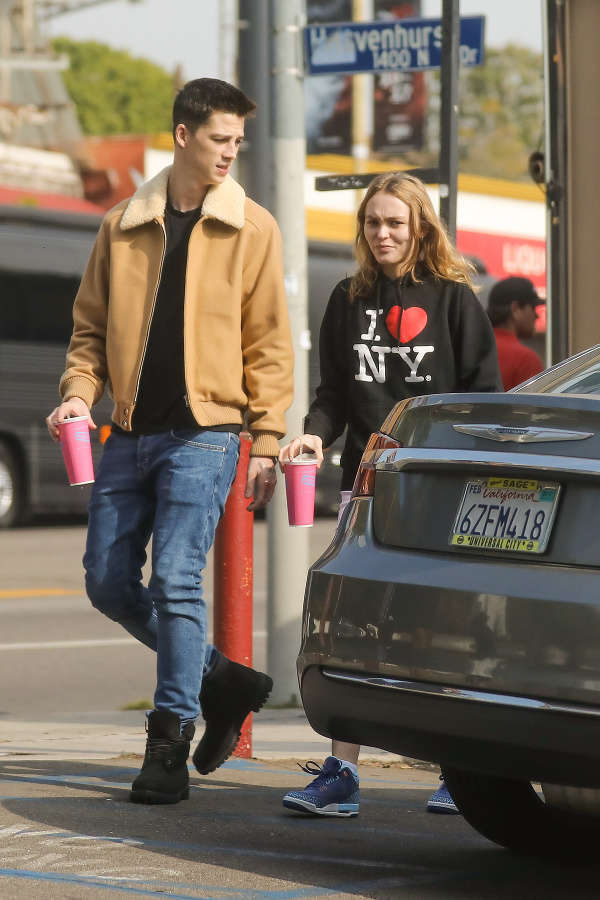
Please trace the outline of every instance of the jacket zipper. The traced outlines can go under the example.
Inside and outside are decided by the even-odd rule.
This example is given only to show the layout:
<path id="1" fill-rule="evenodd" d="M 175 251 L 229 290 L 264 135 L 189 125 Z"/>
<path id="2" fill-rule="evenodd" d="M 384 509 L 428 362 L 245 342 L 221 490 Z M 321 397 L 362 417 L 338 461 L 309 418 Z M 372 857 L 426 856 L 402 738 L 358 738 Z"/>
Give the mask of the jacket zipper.
<path id="1" fill-rule="evenodd" d="M 154 294 L 153 301 L 145 338 L 144 346 L 140 364 L 133 403 L 135 405 L 138 395 L 142 371 L 148 344 L 150 331 L 154 313 L 158 291 L 161 279 L 163 266 L 166 254 L 166 230 L 163 223 L 158 223 L 162 229 L 163 235 L 163 247 L 158 277 Z"/>
<path id="2" fill-rule="evenodd" d="M 191 406 L 189 396 L 189 390 L 187 378 L 186 351 L 186 329 L 185 325 L 186 313 L 186 295 L 188 280 L 189 250 L 189 243 L 190 243 L 193 230 L 197 227 L 198 223 L 197 221 L 193 227 L 188 239 L 188 252 L 186 258 L 183 311 L 183 347 L 184 379 L 185 393 L 183 399 L 186 407 L 191 411 Z"/>

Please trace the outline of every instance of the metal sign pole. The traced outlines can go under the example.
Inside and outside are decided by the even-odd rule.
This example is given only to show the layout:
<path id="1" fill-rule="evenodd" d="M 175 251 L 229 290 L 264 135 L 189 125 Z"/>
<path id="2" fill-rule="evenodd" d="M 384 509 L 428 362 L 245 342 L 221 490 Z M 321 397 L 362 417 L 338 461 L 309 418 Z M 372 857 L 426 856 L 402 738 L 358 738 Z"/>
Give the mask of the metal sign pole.
<path id="1" fill-rule="evenodd" d="M 304 205 L 305 137 L 303 69 L 300 38 L 303 24 L 303 0 L 269 0 L 271 39 L 271 133 L 274 201 L 272 211 L 282 232 L 286 292 L 295 356 L 294 383 L 294 401 L 287 415 L 288 439 L 302 433 L 303 418 L 308 408 L 308 352 L 309 346 L 307 276 L 307 248 Z M 308 532 L 306 528 L 290 528 L 288 524 L 284 485 L 280 484 L 267 510 L 268 529 L 267 670 L 275 682 L 270 700 L 271 705 L 300 705 L 295 663 L 300 641 L 303 599 L 309 560 Z"/>
<path id="2" fill-rule="evenodd" d="M 567 36 L 566 11 L 563 4 L 553 0 L 547 0 L 545 11 L 545 104 L 546 108 L 545 167 L 547 214 L 547 323 L 546 364 L 550 367 L 569 356 L 571 341 L 569 311 L 568 193 L 566 188 L 569 183 L 568 171 L 569 135 L 567 112 Z"/>
<path id="3" fill-rule="evenodd" d="M 442 19 L 441 78 L 441 108 L 440 119 L 441 125 L 440 148 L 440 215 L 445 223 L 449 236 L 454 244 L 456 240 L 457 190 L 458 186 L 458 142 L 459 96 L 460 27 L 459 0 L 443 0 Z"/>

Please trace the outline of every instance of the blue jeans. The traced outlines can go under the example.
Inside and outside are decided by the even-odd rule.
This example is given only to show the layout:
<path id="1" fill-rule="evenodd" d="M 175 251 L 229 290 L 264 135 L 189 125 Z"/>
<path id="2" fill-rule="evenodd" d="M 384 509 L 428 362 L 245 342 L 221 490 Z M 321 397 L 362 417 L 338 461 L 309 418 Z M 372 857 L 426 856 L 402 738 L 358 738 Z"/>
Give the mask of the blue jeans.
<path id="1" fill-rule="evenodd" d="M 200 712 L 199 695 L 202 676 L 214 650 L 207 642 L 206 608 L 202 593 L 202 571 L 235 474 L 239 450 L 239 436 L 226 432 L 198 430 L 177 430 L 143 437 L 114 433 L 107 440 L 90 498 L 87 543 L 83 561 L 86 572 L 86 589 L 93 606 L 124 627 L 132 635 L 157 653 L 157 684 L 154 700 L 155 708 L 174 712 L 184 721 L 194 721 Z M 142 583 L 142 568 L 147 559 L 146 548 L 152 534 L 152 573 L 147 588 Z"/>

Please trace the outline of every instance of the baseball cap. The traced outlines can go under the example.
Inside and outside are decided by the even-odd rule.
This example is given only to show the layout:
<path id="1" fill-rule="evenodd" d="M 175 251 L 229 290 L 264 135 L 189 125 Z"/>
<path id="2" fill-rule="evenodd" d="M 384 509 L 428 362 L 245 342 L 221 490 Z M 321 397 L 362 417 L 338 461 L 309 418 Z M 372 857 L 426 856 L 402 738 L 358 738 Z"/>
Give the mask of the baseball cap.
<path id="1" fill-rule="evenodd" d="M 513 301 L 517 301 L 520 306 L 531 305 L 535 307 L 544 303 L 537 293 L 533 284 L 529 279 L 522 277 L 510 277 L 495 283 L 489 292 L 487 310 L 504 308 L 508 308 Z"/>

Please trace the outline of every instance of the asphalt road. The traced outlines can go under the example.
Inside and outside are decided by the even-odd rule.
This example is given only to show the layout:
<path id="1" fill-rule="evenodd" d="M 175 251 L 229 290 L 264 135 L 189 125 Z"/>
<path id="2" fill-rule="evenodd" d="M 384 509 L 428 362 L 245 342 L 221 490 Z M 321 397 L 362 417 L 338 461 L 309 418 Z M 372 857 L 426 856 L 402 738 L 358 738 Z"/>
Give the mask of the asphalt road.
<path id="1" fill-rule="evenodd" d="M 4 900 L 78 900 L 165 895 L 196 900 L 407 900 L 565 900 L 590 900 L 598 895 L 598 866 L 524 858 L 495 847 L 474 832 L 461 818 L 426 814 L 425 802 L 438 783 L 435 771 L 387 764 L 361 764 L 361 813 L 356 820 L 315 820 L 283 810 L 280 799 L 288 789 L 300 789 L 309 781 L 292 760 L 233 760 L 205 779 L 193 773 L 190 800 L 171 807 L 144 807 L 128 803 L 128 788 L 142 760 L 135 754 L 99 761 L 14 756 L 0 760 L 0 897 Z M 49 723 L 73 711 L 92 716 L 150 696 L 154 685 L 154 655 L 128 638 L 121 630 L 90 607 L 82 591 L 81 557 L 85 533 L 83 526 L 21 529 L 0 534 L 0 721 L 48 716 Z M 256 665 L 264 664 L 265 523 L 257 523 L 255 537 Z M 333 520 L 320 520 L 310 533 L 314 559 L 329 544 Z M 212 575 L 210 564 L 206 580 L 208 598 Z"/>
<path id="2" fill-rule="evenodd" d="M 0 715 L 25 718 L 53 713 L 120 709 L 125 705 L 152 698 L 155 679 L 155 656 L 115 624 L 92 608 L 84 593 L 82 562 L 86 528 L 82 525 L 55 525 L 0 531 Z M 265 667 L 266 651 L 265 614 L 266 582 L 266 522 L 255 522 L 254 598 L 254 664 L 259 669 Z M 319 519 L 310 531 L 311 558 L 316 559 L 329 543 L 334 529 L 334 519 Z M 211 553 L 204 580 L 210 626 L 212 622 L 212 594 L 213 574 Z"/>

